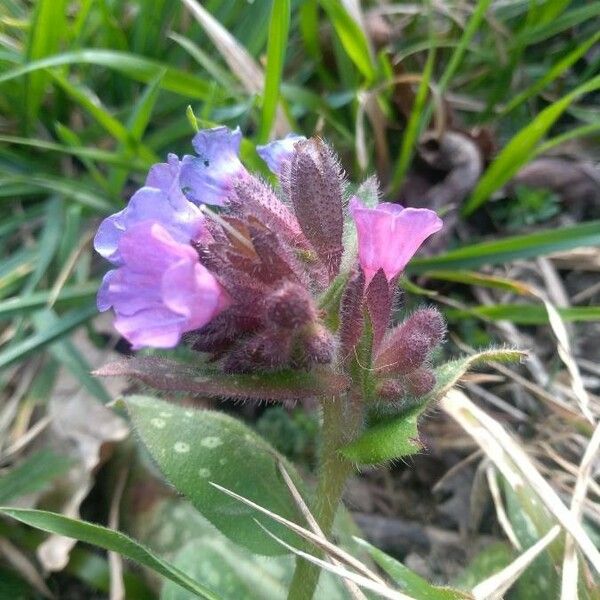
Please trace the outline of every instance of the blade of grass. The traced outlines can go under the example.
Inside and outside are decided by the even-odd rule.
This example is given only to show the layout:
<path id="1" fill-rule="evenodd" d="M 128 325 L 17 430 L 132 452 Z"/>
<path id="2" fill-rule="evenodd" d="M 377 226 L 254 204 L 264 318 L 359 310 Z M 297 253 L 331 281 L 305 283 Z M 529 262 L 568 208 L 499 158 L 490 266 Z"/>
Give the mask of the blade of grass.
<path id="1" fill-rule="evenodd" d="M 90 148 L 76 145 L 65 145 L 38 138 L 30 138 L 7 135 L 0 135 L 0 143 L 14 144 L 67 154 L 71 154 L 80 159 L 89 159 L 113 166 L 127 167 L 141 172 L 147 170 L 151 163 L 138 158 L 126 158 L 114 152 L 94 148 Z"/>
<path id="2" fill-rule="evenodd" d="M 32 62 L 52 54 L 57 51 L 66 28 L 67 4 L 66 0 L 38 0 L 35 5 L 26 52 L 27 61 Z M 28 128 L 32 127 L 43 99 L 46 85 L 48 81 L 48 74 L 42 71 L 37 71 L 29 74 L 26 80 L 25 89 L 25 105 L 26 121 Z"/>
<path id="3" fill-rule="evenodd" d="M 10 191 L 10 196 L 14 195 L 17 191 L 8 189 L 12 185 L 18 187 L 20 194 L 39 194 L 42 190 L 49 192 L 75 200 L 83 205 L 93 208 L 102 213 L 111 212 L 114 207 L 112 203 L 104 197 L 101 191 L 88 188 L 80 181 L 74 181 L 64 178 L 44 174 L 40 175 L 11 175 L 4 177 L 0 177 L 0 190 Z"/>
<path id="4" fill-rule="evenodd" d="M 52 290 L 42 290 L 44 291 L 34 292 L 26 297 L 15 296 L 0 302 L 0 320 L 8 319 L 18 315 L 22 315 L 46 306 L 51 298 Z M 96 295 L 99 285 L 98 280 L 63 288 L 54 302 L 53 307 L 60 308 L 73 304 L 77 304 L 84 300 L 92 299 Z"/>
<path id="5" fill-rule="evenodd" d="M 60 320 L 51 324 L 46 328 L 35 333 L 14 345 L 10 345 L 0 353 L 0 368 L 3 368 L 15 362 L 24 358 L 34 352 L 38 351 L 47 345 L 59 339 L 71 331 L 84 323 L 97 314 L 97 309 L 95 304 L 89 304 L 74 310 L 61 316 Z"/>
<path id="6" fill-rule="evenodd" d="M 452 270 L 478 267 L 483 265 L 504 264 L 515 260 L 548 254 L 556 251 L 585 246 L 600 246 L 600 221 L 590 221 L 579 225 L 540 231 L 530 234 L 508 237 L 498 241 L 486 241 L 449 251 L 441 255 L 431 257 L 414 259 L 407 267 L 407 274 L 420 274 L 428 270 Z"/>
<path id="7" fill-rule="evenodd" d="M 73 519 L 54 513 L 40 510 L 11 508 L 1 507 L 0 512 L 17 520 L 40 530 L 65 536 L 97 546 L 107 550 L 117 552 L 130 559 L 153 570 L 167 579 L 176 583 L 188 591 L 201 598 L 206 598 L 210 600 L 220 600 L 218 596 L 211 590 L 193 580 L 177 568 L 159 557 L 131 538 L 120 532 L 87 522 Z"/>
<path id="8" fill-rule="evenodd" d="M 486 579 L 475 586 L 472 591 L 475 600 L 487 600 L 491 598 L 499 598 L 503 596 L 517 580 L 520 576 L 532 563 L 559 535 L 561 529 L 557 524 L 538 541 L 525 551 L 506 567 L 499 572 Z"/>
<path id="9" fill-rule="evenodd" d="M 426 271 L 423 275 L 425 278 L 438 280 L 479 286 L 507 291 L 526 296 L 532 293 L 531 287 L 527 284 L 517 280 L 479 273 L 471 271 L 449 271 Z"/>
<path id="10" fill-rule="evenodd" d="M 391 184 L 391 190 L 392 194 L 397 193 L 405 177 L 411 162 L 414 151 L 421 133 L 426 124 L 424 120 L 424 110 L 436 56 L 435 48 L 431 47 L 428 54 L 427 61 L 425 65 L 411 112 L 403 137 L 399 156 L 395 166 Z"/>
<path id="11" fill-rule="evenodd" d="M 31 454 L 23 461 L 0 477 L 0 503 L 2 504 L 25 495 L 44 490 L 53 479 L 65 473 L 72 466 L 72 461 L 67 456 L 61 455 L 47 449 L 43 449 Z"/>
<path id="12" fill-rule="evenodd" d="M 93 92 L 83 86 L 72 83 L 65 77 L 55 72 L 51 72 L 52 77 L 69 96 L 70 96 L 104 128 L 107 132 L 120 142 L 122 149 L 127 149 L 131 152 L 138 147 L 141 157 L 148 161 L 157 162 L 158 158 L 152 151 L 146 148 L 141 144 L 134 144 L 135 139 L 132 132 L 106 110 Z"/>
<path id="13" fill-rule="evenodd" d="M 267 58 L 264 83 L 261 120 L 257 140 L 260 144 L 266 142 L 269 138 L 276 116 L 280 92 L 280 87 L 288 42 L 290 22 L 290 0 L 273 0 L 269 28 L 267 51 Z"/>
<path id="14" fill-rule="evenodd" d="M 599 75 L 581 85 L 559 100 L 551 104 L 537 115 L 530 124 L 519 131 L 506 145 L 482 176 L 470 197 L 463 207 L 463 213 L 468 216 L 489 199 L 493 193 L 507 183 L 532 157 L 535 153 L 535 148 L 542 138 L 568 107 L 573 102 L 581 96 L 600 88 L 600 75 Z"/>
<path id="15" fill-rule="evenodd" d="M 207 53 L 191 40 L 175 32 L 170 32 L 169 37 L 183 48 L 211 77 L 215 81 L 223 88 L 233 93 L 237 84 L 229 72 L 220 65 Z"/>
<path id="16" fill-rule="evenodd" d="M 359 23 L 356 21 L 339 0 L 320 0 L 321 5 L 327 13 L 345 51 L 361 73 L 365 79 L 367 83 L 373 82 L 376 78 L 377 73 L 369 43 L 364 31 Z"/>
<path id="17" fill-rule="evenodd" d="M 468 316 L 494 321 L 506 320 L 515 324 L 526 325 L 541 325 L 550 324 L 548 314 L 544 306 L 540 305 L 513 303 L 515 304 L 506 304 L 484 305 L 472 307 L 466 310 L 462 310 L 450 308 L 444 311 L 446 316 L 449 320 L 459 320 Z M 581 307 L 558 308 L 557 312 L 564 321 L 571 322 L 596 322 L 600 320 L 600 306 L 587 306 Z"/>
<path id="18" fill-rule="evenodd" d="M 573 9 L 565 13 L 558 18 L 547 23 L 543 23 L 524 29 L 521 33 L 518 40 L 515 41 L 515 46 L 520 44 L 531 45 L 536 44 L 585 22 L 595 23 L 594 19 L 600 14 L 600 3 L 593 2 Z"/>
<path id="19" fill-rule="evenodd" d="M 156 155 L 144 146 L 142 139 L 147 128 L 160 90 L 160 85 L 165 74 L 164 68 L 147 86 L 135 104 L 127 121 L 126 125 L 126 129 L 129 135 L 128 140 L 124 143 L 122 142 L 119 147 L 118 152 L 132 158 L 143 148 L 151 158 Z M 114 195 L 120 195 L 123 186 L 129 174 L 129 169 L 115 169 L 110 179 L 110 189 Z"/>
<path id="20" fill-rule="evenodd" d="M 26 74 L 59 66 L 75 64 L 92 64 L 105 67 L 123 73 L 137 81 L 148 83 L 165 68 L 166 72 L 161 84 L 162 88 L 191 99 L 204 100 L 212 93 L 210 84 L 203 79 L 178 69 L 172 68 L 164 63 L 139 56 L 131 53 L 100 49 L 85 49 L 59 54 L 18 66 L 0 75 L 0 84 L 16 79 Z"/>
<path id="21" fill-rule="evenodd" d="M 597 122 L 573 128 L 563 134 L 557 136 L 548 140 L 540 145 L 535 152 L 535 156 L 539 156 L 560 145 L 571 140 L 596 134 L 600 133 L 600 121 Z"/>
<path id="22" fill-rule="evenodd" d="M 565 72 L 570 67 L 589 51 L 589 49 L 600 41 L 600 30 L 586 40 L 565 56 L 561 58 L 558 62 L 545 72 L 542 77 L 527 88 L 512 98 L 501 111 L 500 116 L 502 117 L 539 92 Z"/>
<path id="23" fill-rule="evenodd" d="M 49 346 L 48 350 L 51 355 L 74 376 L 87 391 L 102 402 L 109 403 L 112 399 L 99 379 L 91 375 L 92 368 L 81 352 L 76 348 L 70 340 L 66 339 L 59 339 Z M 47 309 L 38 312 L 32 316 L 32 320 L 37 332 L 42 332 L 50 326 L 56 326 L 60 323 L 60 319 L 54 311 Z"/>
<path id="24" fill-rule="evenodd" d="M 496 466 L 513 489 L 522 491 L 520 498 L 523 498 L 523 492 L 528 494 L 530 506 L 540 511 L 540 502 L 573 537 L 596 571 L 600 574 L 600 553 L 582 526 L 565 505 L 555 491 L 541 475 L 522 448 L 516 443 L 503 426 L 472 403 L 464 393 L 454 388 L 440 401 L 440 405 L 477 443 Z"/>
<path id="25" fill-rule="evenodd" d="M 458 45 L 454 50 L 448 63 L 445 68 L 443 73 L 439 80 L 438 86 L 441 94 L 446 91 L 451 80 L 454 76 L 458 69 L 475 33 L 476 33 L 484 19 L 487 11 L 491 3 L 491 0 L 478 0 L 471 16 L 462 34 Z"/>

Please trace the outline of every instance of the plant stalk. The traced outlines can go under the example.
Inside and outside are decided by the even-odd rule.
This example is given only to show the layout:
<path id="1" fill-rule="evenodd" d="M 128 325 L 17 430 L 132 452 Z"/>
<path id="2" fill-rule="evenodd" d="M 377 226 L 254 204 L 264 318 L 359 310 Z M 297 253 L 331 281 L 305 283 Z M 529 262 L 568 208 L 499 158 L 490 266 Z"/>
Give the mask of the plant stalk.
<path id="1" fill-rule="evenodd" d="M 338 449 L 353 437 L 361 416 L 361 405 L 357 398 L 353 400 L 344 397 L 326 398 L 322 403 L 323 418 L 322 431 L 322 441 L 319 476 L 314 502 L 311 511 L 325 535 L 329 537 L 346 482 L 353 470 L 353 464 L 339 453 Z M 288 600 L 311 600 L 318 583 L 321 569 L 317 566 L 298 557 L 295 570 L 288 594 Z M 314 547 L 307 545 L 306 550 L 311 553 L 315 553 Z"/>

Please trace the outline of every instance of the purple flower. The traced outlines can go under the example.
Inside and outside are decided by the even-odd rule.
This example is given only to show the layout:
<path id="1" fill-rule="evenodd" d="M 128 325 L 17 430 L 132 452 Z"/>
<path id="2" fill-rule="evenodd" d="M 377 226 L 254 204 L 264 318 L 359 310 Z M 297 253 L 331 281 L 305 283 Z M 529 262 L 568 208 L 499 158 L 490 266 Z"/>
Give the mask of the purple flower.
<path id="1" fill-rule="evenodd" d="M 180 184 L 183 192 L 190 201 L 199 204 L 207 204 L 221 206 L 225 205 L 236 179 L 247 175 L 247 171 L 240 161 L 238 156 L 242 135 L 239 127 L 233 130 L 223 126 L 199 131 L 195 136 L 192 142 L 198 157 L 185 156 L 182 161 L 180 176 Z"/>
<path id="2" fill-rule="evenodd" d="M 197 252 L 188 244 L 178 242 L 162 224 L 152 221 L 142 221 L 128 228 L 118 242 L 119 255 L 123 266 L 106 274 L 98 292 L 97 305 L 101 312 L 113 307 L 116 314 L 115 329 L 132 343 L 133 348 L 149 347 L 170 348 L 176 345 L 184 332 L 202 328 L 231 303 L 229 297 L 213 275 L 199 262 Z"/>
<path id="3" fill-rule="evenodd" d="M 207 234 L 204 225 L 204 218 L 199 209 L 185 198 L 181 192 L 179 185 L 180 162 L 176 155 L 170 154 L 167 163 L 161 163 L 153 166 L 148 175 L 145 186 L 136 192 L 124 209 L 108 217 L 102 222 L 94 239 L 94 247 L 99 254 L 117 266 L 123 263 L 119 250 L 119 242 L 124 233 L 139 222 L 150 220 L 160 223 L 177 242 L 187 243 L 191 240 L 204 240 Z"/>
<path id="4" fill-rule="evenodd" d="M 282 170 L 284 163 L 290 159 L 294 151 L 297 142 L 306 140 L 305 137 L 294 133 L 290 133 L 284 138 L 273 141 L 265 145 L 260 145 L 256 147 L 258 155 L 267 163 L 270 170 L 277 176 L 281 175 Z"/>
<path id="5" fill-rule="evenodd" d="M 428 209 L 405 208 L 394 203 L 381 203 L 374 208 L 366 208 L 356 196 L 350 199 L 350 211 L 357 227 L 359 260 L 368 284 L 379 269 L 383 269 L 388 281 L 392 279 L 402 272 L 406 265 L 428 237 L 442 228 L 442 221 L 435 212 Z"/>

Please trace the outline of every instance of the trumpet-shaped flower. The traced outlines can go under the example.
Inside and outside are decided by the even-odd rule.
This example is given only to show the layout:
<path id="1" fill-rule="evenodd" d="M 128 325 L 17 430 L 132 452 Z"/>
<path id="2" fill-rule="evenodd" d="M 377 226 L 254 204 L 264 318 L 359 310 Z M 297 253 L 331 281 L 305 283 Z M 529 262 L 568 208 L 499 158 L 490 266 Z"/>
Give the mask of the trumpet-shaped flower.
<path id="1" fill-rule="evenodd" d="M 185 156 L 182 161 L 180 176 L 180 183 L 183 192 L 188 199 L 196 204 L 204 204 L 224 206 L 238 178 L 246 176 L 247 172 L 238 156 L 242 135 L 239 127 L 233 130 L 223 126 L 197 132 L 192 142 L 197 156 Z"/>
<path id="2" fill-rule="evenodd" d="M 129 229 L 140 222 L 150 220 L 161 224 L 176 241 L 183 243 L 206 238 L 207 233 L 204 226 L 204 218 L 199 209 L 185 198 L 181 192 L 179 182 L 180 162 L 176 155 L 170 153 L 167 163 L 161 163 L 152 167 L 147 177 L 145 185 L 134 194 L 124 209 L 104 219 L 99 228 L 94 240 L 94 247 L 99 254 L 117 266 L 123 263 L 119 248 L 119 241 Z"/>
<path id="3" fill-rule="evenodd" d="M 115 328 L 132 343 L 134 349 L 147 346 L 167 348 L 176 346 L 184 332 L 201 328 L 229 305 L 229 297 L 216 279 L 199 261 L 197 252 L 188 244 L 178 242 L 162 224 L 151 221 L 143 221 L 132 226 L 121 236 L 118 246 L 122 266 L 107 273 L 100 288 L 97 301 L 99 310 L 104 311 L 112 307 L 116 313 Z"/>
<path id="4" fill-rule="evenodd" d="M 359 260 L 367 283 L 372 279 L 379 269 L 383 270 L 388 281 L 399 275 L 422 244 L 427 238 L 442 228 L 442 221 L 435 212 L 428 209 L 407 208 L 391 203 L 381 203 L 373 208 L 368 208 L 354 196 L 350 201 L 350 211 L 357 227 Z"/>
<path id="5" fill-rule="evenodd" d="M 260 145 L 256 147 L 258 155 L 264 160 L 271 171 L 277 176 L 281 175 L 284 164 L 290 160 L 295 148 L 297 142 L 306 140 L 305 137 L 294 133 L 290 133 L 284 138 L 273 141 L 265 145 Z"/>

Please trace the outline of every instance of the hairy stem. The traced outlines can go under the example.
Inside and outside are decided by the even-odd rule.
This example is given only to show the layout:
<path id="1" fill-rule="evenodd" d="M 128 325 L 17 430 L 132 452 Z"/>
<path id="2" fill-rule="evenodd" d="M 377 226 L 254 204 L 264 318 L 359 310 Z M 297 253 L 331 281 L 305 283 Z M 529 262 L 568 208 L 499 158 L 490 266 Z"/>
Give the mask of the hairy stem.
<path id="1" fill-rule="evenodd" d="M 323 410 L 322 443 L 320 462 L 319 478 L 313 505 L 311 511 L 326 536 L 330 533 L 346 482 L 353 470 L 353 465 L 337 451 L 354 436 L 361 414 L 361 407 L 359 402 L 337 397 L 323 400 L 322 404 Z M 310 600 L 313 596 L 320 574 L 320 568 L 298 557 L 296 567 L 288 595 L 288 600 Z M 309 552 L 314 553 L 314 548 L 306 547 Z"/>

